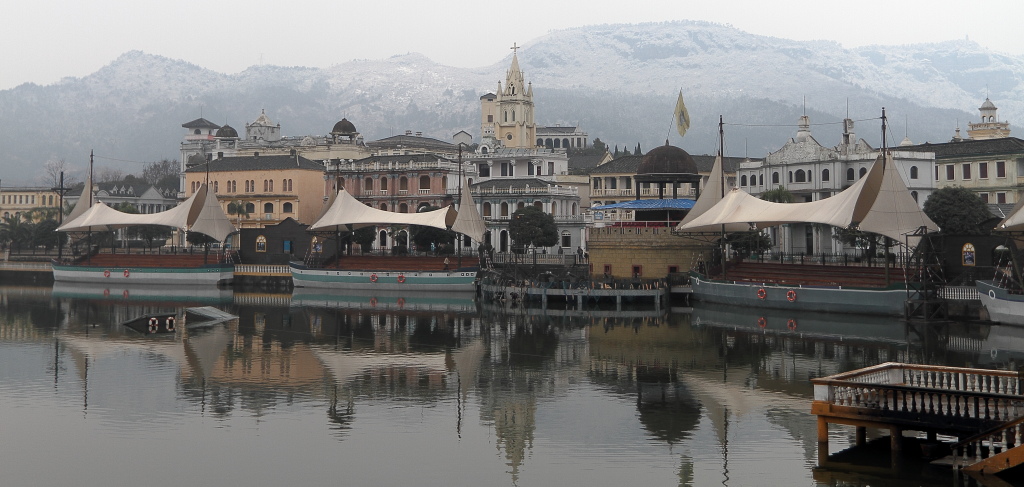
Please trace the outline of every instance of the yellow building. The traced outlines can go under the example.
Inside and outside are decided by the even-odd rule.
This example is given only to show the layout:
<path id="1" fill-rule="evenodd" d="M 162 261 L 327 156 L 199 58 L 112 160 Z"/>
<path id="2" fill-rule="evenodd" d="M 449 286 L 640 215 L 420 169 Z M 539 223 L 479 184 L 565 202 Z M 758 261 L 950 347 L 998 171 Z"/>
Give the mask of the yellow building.
<path id="1" fill-rule="evenodd" d="M 299 222 L 309 224 L 319 217 L 327 194 L 324 166 L 296 154 L 282 155 L 265 155 L 254 153 L 253 155 L 215 159 L 208 164 L 195 165 L 186 170 L 184 192 L 186 197 L 191 196 L 207 179 L 229 217 L 240 228 L 257 228 L 277 224 L 289 217 Z M 236 215 L 227 210 L 231 203 L 241 203 L 249 215 Z"/>
<path id="2" fill-rule="evenodd" d="M 975 140 L 979 140 L 1010 137 L 1010 132 L 1009 123 L 1004 121 L 999 121 L 997 115 L 997 108 L 987 97 L 979 109 L 981 121 L 977 123 L 969 123 L 968 128 L 968 138 Z"/>
<path id="3" fill-rule="evenodd" d="M 0 188 L 0 213 L 3 217 L 20 216 L 26 220 L 32 211 L 42 208 L 60 208 L 60 196 L 50 188 L 36 187 L 11 187 L 9 188 Z"/>

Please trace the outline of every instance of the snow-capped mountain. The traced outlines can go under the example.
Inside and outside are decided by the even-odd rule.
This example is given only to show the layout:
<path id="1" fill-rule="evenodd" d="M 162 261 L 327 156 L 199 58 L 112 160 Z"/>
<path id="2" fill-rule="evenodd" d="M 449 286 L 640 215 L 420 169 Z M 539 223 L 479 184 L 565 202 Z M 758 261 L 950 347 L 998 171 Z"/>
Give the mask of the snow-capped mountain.
<path id="1" fill-rule="evenodd" d="M 556 31 L 530 42 L 519 53 L 520 64 L 535 93 L 537 123 L 544 125 L 580 125 L 594 138 L 613 146 L 649 149 L 668 140 L 695 154 L 711 153 L 716 149 L 719 115 L 724 120 L 728 155 L 759 157 L 778 148 L 795 133 L 796 118 L 805 111 L 812 119 L 814 136 L 825 145 L 839 143 L 839 121 L 848 115 L 857 121 L 857 134 L 876 146 L 880 144 L 879 114 L 884 106 L 890 118 L 890 145 L 908 135 L 915 142 L 947 142 L 956 127 L 978 120 L 977 108 L 988 95 L 998 107 L 1000 120 L 1009 120 L 1016 137 L 1024 134 L 1013 122 L 1024 119 L 1024 57 L 1000 54 L 966 40 L 902 46 L 876 46 L 848 49 L 829 41 L 804 42 L 749 34 L 728 26 L 702 22 L 669 22 L 628 25 L 599 25 Z M 326 134 L 342 116 L 352 121 L 368 141 L 413 129 L 442 140 L 461 129 L 479 136 L 479 96 L 496 90 L 508 67 L 510 55 L 490 66 L 472 69 L 443 66 L 415 53 L 378 60 L 349 61 L 327 68 L 255 66 L 233 76 L 219 73 L 183 61 L 132 51 L 92 74 L 46 86 L 26 84 L 0 92 L 0 180 L 34 184 L 38 165 L 54 157 L 83 168 L 90 149 L 96 149 L 98 163 L 139 173 L 141 162 L 177 157 L 177 147 L 183 133 L 180 124 L 202 116 L 218 124 L 229 124 L 241 131 L 264 110 L 286 135 Z M 693 123 L 685 139 L 679 139 L 671 124 L 676 95 L 682 89 Z"/>

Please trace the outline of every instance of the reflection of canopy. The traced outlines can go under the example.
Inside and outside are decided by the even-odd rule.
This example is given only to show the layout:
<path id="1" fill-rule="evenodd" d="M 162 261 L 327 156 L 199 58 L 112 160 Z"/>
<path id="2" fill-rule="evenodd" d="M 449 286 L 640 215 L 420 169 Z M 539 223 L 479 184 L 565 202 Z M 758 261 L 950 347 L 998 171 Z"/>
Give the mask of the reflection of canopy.
<path id="1" fill-rule="evenodd" d="M 208 185 L 204 184 L 196 193 L 179 205 L 169 210 L 151 214 L 129 214 L 111 208 L 102 202 L 98 202 L 75 218 L 64 223 L 56 230 L 64 232 L 105 231 L 112 229 L 141 225 L 157 225 L 183 229 L 207 235 L 220 242 L 235 230 Z"/>
<path id="2" fill-rule="evenodd" d="M 693 208 L 695 203 L 692 199 L 679 198 L 677 199 L 659 199 L 633 200 L 612 204 L 593 207 L 592 210 L 607 210 L 616 209 L 639 210 L 678 209 L 689 209 Z"/>
<path id="3" fill-rule="evenodd" d="M 308 230 L 317 230 L 346 231 L 345 225 L 353 225 L 353 228 L 376 225 L 418 225 L 444 229 L 450 227 L 454 222 L 457 213 L 454 208 L 448 207 L 432 211 L 419 213 L 397 213 L 376 209 L 365 205 L 352 196 L 346 190 L 340 190 L 334 202 L 321 218 L 310 226 Z"/>
<path id="4" fill-rule="evenodd" d="M 461 393 L 466 394 L 471 387 L 475 384 L 479 371 L 480 365 L 488 350 L 482 338 L 476 338 L 469 344 L 451 353 L 455 370 L 459 375 Z"/>
<path id="5" fill-rule="evenodd" d="M 214 365 L 232 341 L 233 334 L 226 326 L 216 326 L 208 329 L 198 330 L 190 330 L 189 335 L 185 342 L 185 354 L 191 369 L 205 378 L 209 378 Z"/>
<path id="6" fill-rule="evenodd" d="M 444 353 L 426 354 L 395 354 L 370 352 L 337 351 L 323 348 L 311 347 L 312 352 L 332 374 L 339 385 L 344 385 L 349 381 L 361 375 L 367 370 L 385 367 L 411 367 L 422 368 L 442 372 L 447 370 Z"/>
<path id="7" fill-rule="evenodd" d="M 702 214 L 684 220 L 676 229 L 683 232 L 710 232 L 721 231 L 724 224 L 729 232 L 749 228 L 753 223 L 760 227 L 792 223 L 819 223 L 844 228 L 855 226 L 861 230 L 887 236 L 899 242 L 907 235 L 925 226 L 929 231 L 938 231 L 938 227 L 920 209 L 909 193 L 889 155 L 884 162 L 881 154 L 866 175 L 844 191 L 832 197 L 817 201 L 804 203 L 775 203 L 761 200 L 739 189 L 735 188 Z"/>

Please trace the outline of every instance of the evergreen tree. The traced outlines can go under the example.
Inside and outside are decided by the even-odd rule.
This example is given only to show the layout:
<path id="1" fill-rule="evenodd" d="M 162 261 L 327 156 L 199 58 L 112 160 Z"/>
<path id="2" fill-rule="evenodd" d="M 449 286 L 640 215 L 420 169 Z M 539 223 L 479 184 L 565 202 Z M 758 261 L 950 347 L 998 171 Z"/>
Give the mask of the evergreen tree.
<path id="1" fill-rule="evenodd" d="M 638 156 L 644 155 L 643 154 L 643 153 L 640 146 L 640 143 L 638 142 L 634 151 L 633 155 Z"/>

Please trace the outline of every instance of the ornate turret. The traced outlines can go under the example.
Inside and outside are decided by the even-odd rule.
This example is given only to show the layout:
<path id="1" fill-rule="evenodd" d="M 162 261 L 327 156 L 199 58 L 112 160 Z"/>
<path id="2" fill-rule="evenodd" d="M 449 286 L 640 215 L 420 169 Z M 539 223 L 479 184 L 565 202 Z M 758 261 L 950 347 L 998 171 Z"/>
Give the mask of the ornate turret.
<path id="1" fill-rule="evenodd" d="M 1010 133 L 1009 122 L 999 122 L 997 115 L 997 108 L 987 96 L 985 100 L 979 109 L 981 120 L 979 123 L 968 123 L 968 138 L 976 140 L 1002 138 L 1009 137 Z"/>

